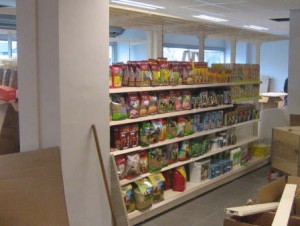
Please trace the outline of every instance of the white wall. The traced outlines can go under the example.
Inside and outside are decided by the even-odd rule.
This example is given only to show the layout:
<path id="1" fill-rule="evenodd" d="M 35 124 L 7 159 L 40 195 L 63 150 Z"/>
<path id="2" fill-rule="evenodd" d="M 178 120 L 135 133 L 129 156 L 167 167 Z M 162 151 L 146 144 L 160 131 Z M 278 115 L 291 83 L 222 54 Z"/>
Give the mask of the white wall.
<path id="1" fill-rule="evenodd" d="M 267 76 L 271 77 L 270 87 L 270 91 L 283 91 L 283 88 L 285 79 L 288 75 L 288 64 L 289 54 L 288 56 L 289 48 L 289 41 L 285 40 L 283 41 L 278 41 L 263 43 L 261 46 L 261 59 L 260 63 L 261 71 L 261 76 Z"/>
<path id="2" fill-rule="evenodd" d="M 245 64 L 247 61 L 247 43 L 245 42 L 237 42 L 236 47 L 236 63 L 241 64 Z"/>

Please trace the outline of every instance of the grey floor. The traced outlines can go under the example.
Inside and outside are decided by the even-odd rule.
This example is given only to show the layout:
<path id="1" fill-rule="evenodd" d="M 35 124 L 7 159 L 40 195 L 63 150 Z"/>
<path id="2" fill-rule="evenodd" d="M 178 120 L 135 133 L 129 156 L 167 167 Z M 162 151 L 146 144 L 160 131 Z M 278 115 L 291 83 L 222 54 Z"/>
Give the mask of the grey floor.
<path id="1" fill-rule="evenodd" d="M 266 166 L 218 188 L 181 205 L 138 225 L 139 226 L 174 226 L 172 225 L 181 226 L 223 226 L 224 210 L 225 207 L 230 207 L 244 205 L 249 198 L 256 198 L 257 189 L 262 186 L 268 183 L 267 174 L 270 170 L 270 166 Z"/>

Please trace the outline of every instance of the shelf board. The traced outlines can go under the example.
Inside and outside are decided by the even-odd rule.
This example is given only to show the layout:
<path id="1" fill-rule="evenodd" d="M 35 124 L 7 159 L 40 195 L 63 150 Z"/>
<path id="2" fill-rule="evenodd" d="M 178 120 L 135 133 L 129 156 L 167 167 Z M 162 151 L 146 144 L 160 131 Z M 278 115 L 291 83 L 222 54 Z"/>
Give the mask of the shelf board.
<path id="1" fill-rule="evenodd" d="M 251 120 L 245 122 L 219 128 L 203 131 L 186 136 L 182 137 L 178 137 L 171 139 L 170 139 L 153 144 L 150 145 L 146 147 L 142 147 L 140 146 L 123 150 L 118 150 L 111 152 L 111 155 L 116 156 L 131 153 L 133 152 L 145 150 L 153 148 L 170 144 L 178 142 L 203 136 L 230 129 L 240 127 L 247 125 L 252 124 L 259 121 L 260 120 Z"/>
<path id="2" fill-rule="evenodd" d="M 244 82 L 233 82 L 232 86 L 236 86 L 249 85 L 258 85 L 262 83 L 261 81 L 248 81 Z"/>
<path id="3" fill-rule="evenodd" d="M 159 91 L 170 90 L 189 89 L 205 88 L 220 87 L 224 87 L 233 85 L 235 83 L 208 83 L 206 84 L 187 85 L 169 86 L 163 86 L 143 87 L 128 87 L 114 88 L 110 88 L 109 91 L 110 94 L 121 93 L 137 92 L 150 91 Z"/>
<path id="4" fill-rule="evenodd" d="M 211 156 L 237 147 L 242 146 L 247 144 L 258 140 L 260 138 L 256 137 L 248 137 L 248 138 L 240 140 L 237 144 L 223 147 L 215 150 L 211 150 L 205 154 L 197 157 L 195 157 L 185 161 L 179 161 L 162 168 L 162 169 L 153 173 L 149 173 L 143 174 L 135 178 L 128 180 L 129 179 L 124 179 L 120 181 L 120 185 L 123 186 L 125 185 L 141 179 L 160 172 L 166 171 L 170 169 L 171 169 L 191 163 L 199 160 L 204 159 Z"/>
<path id="5" fill-rule="evenodd" d="M 213 107 L 202 108 L 187 110 L 177 111 L 160 114 L 146 116 L 132 119 L 128 119 L 117 121 L 110 121 L 110 126 L 122 125 L 127 124 L 141 122 L 164 118 L 180 116 L 184 115 L 193 114 L 211 111 L 225 109 L 233 107 L 233 105 L 231 104 L 229 105 L 221 105 Z"/>
<path id="6" fill-rule="evenodd" d="M 204 193 L 216 188 L 235 179 L 244 175 L 269 163 L 270 161 L 270 157 L 261 159 L 252 159 L 248 164 L 248 166 L 242 166 L 238 168 L 212 179 L 199 183 L 192 183 L 188 182 L 186 186 L 186 190 L 183 192 L 177 192 L 170 190 L 165 191 L 165 200 L 156 204 L 154 204 L 148 209 L 144 211 L 139 211 L 137 210 L 127 215 L 132 226 L 133 225 L 146 220 L 156 215 L 165 211 Z"/>
<path id="7" fill-rule="evenodd" d="M 236 99 L 232 99 L 233 104 L 234 103 L 238 103 L 242 102 L 249 101 L 259 100 L 260 98 L 260 96 L 256 96 L 254 97 L 240 98 Z"/>

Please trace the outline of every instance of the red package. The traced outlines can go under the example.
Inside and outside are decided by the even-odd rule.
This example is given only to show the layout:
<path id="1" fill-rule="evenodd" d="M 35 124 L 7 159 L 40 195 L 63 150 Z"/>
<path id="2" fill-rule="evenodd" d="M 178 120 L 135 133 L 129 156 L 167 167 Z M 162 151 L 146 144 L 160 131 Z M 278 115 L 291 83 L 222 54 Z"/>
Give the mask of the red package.
<path id="1" fill-rule="evenodd" d="M 178 111 L 182 110 L 183 109 L 182 102 L 182 92 L 180 91 L 176 91 L 175 106 L 175 110 Z"/>
<path id="2" fill-rule="evenodd" d="M 130 148 L 135 147 L 137 147 L 139 144 L 139 125 L 137 124 L 132 124 L 134 125 L 130 125 L 129 141 L 129 146 Z"/>
<path id="3" fill-rule="evenodd" d="M 111 65 L 112 81 L 112 86 L 113 88 L 117 88 L 122 87 L 122 81 L 123 75 L 123 71 L 121 66 L 113 65 L 112 67 Z"/>
<path id="4" fill-rule="evenodd" d="M 142 174 L 147 173 L 148 171 L 148 155 L 147 151 L 144 151 L 140 152 L 140 170 Z"/>
<path id="5" fill-rule="evenodd" d="M 162 173 L 165 179 L 164 188 L 166 190 L 171 189 L 172 187 L 172 170 L 168 170 L 163 172 Z"/>
<path id="6" fill-rule="evenodd" d="M 172 178 L 172 187 L 173 191 L 177 191 L 182 192 L 185 190 L 186 186 L 186 180 L 183 174 L 182 176 L 182 173 L 178 170 L 177 170 L 173 173 Z"/>
<path id="7" fill-rule="evenodd" d="M 121 127 L 115 127 L 114 130 L 114 145 L 118 150 L 122 150 L 126 149 L 130 147 L 129 144 L 129 137 L 130 137 L 129 133 L 130 131 L 129 126 L 125 126 Z"/>
<path id="8" fill-rule="evenodd" d="M 116 164 L 117 168 L 117 173 L 119 177 L 120 180 L 124 179 L 125 173 L 126 163 L 125 156 L 123 155 L 119 155 L 121 156 L 116 156 L 115 159 Z"/>
<path id="9" fill-rule="evenodd" d="M 16 89 L 6 86 L 4 86 L 0 85 L 0 100 L 7 101 L 7 102 L 13 100 L 17 99 L 16 98 Z"/>
<path id="10" fill-rule="evenodd" d="M 129 111 L 129 118 L 137 118 L 139 117 L 140 105 L 140 101 L 138 96 L 137 93 L 129 93 L 128 95 L 127 102 L 129 110 L 128 113 Z"/>
<path id="11" fill-rule="evenodd" d="M 150 100 L 149 93 L 147 92 L 141 92 L 140 95 L 140 114 L 141 118 L 143 116 L 147 116 L 149 113 Z"/>

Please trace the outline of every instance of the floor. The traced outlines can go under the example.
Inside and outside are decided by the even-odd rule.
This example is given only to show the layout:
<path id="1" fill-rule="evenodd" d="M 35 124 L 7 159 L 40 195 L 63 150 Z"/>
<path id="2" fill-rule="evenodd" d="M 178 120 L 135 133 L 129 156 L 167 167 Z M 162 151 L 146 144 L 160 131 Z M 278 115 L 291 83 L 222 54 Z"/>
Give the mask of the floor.
<path id="1" fill-rule="evenodd" d="M 137 226 L 171 226 L 175 225 L 182 226 L 223 226 L 224 208 L 229 207 L 244 205 L 249 198 L 256 198 L 256 192 L 258 188 L 268 183 L 267 174 L 270 170 L 270 166 L 266 166 L 247 175 L 233 181 L 221 187 L 198 197 L 156 217 L 140 224 Z"/>

